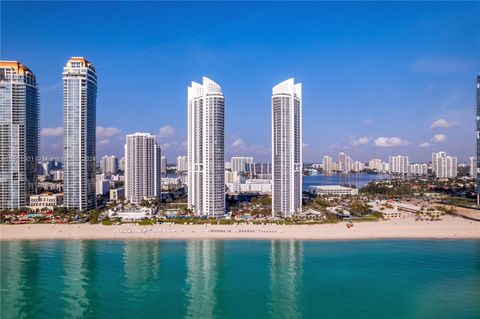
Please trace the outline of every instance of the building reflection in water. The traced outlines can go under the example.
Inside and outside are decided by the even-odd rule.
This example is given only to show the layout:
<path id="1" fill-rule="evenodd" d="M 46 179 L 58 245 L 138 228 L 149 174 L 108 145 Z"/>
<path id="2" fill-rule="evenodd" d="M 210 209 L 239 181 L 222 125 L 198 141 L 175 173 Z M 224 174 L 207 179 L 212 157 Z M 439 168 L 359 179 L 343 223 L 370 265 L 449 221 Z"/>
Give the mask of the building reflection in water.
<path id="1" fill-rule="evenodd" d="M 97 266 L 96 247 L 97 243 L 94 241 L 88 241 L 68 240 L 63 242 L 63 271 L 64 269 L 62 299 L 65 304 L 63 308 L 65 318 L 80 318 L 91 317 L 95 314 L 98 314 L 98 306 L 99 298 L 96 285 L 98 279 L 96 270 Z"/>
<path id="2" fill-rule="evenodd" d="M 153 283 L 158 281 L 160 266 L 160 241 L 127 240 L 124 243 L 124 258 L 123 256 L 124 265 L 125 279 L 127 287 L 131 289 L 133 294 L 140 294 L 148 289 L 148 284 Z"/>
<path id="3" fill-rule="evenodd" d="M 38 284 L 40 267 L 39 268 L 40 254 L 38 246 L 35 242 L 17 241 L 10 242 L 1 242 L 1 263 L 0 265 L 2 274 L 0 283 L 1 295 L 0 318 L 12 318 L 33 317 L 40 311 L 41 303 Z"/>
<path id="4" fill-rule="evenodd" d="M 187 297 L 187 318 L 213 318 L 218 317 L 217 307 L 219 303 L 219 295 L 218 291 L 219 283 L 219 272 L 222 266 L 224 245 L 223 241 L 211 240 L 193 240 L 187 242 Z"/>
<path id="5" fill-rule="evenodd" d="M 299 241 L 281 241 L 271 241 L 271 251 L 270 274 L 271 279 L 270 300 L 270 313 L 273 318 L 301 318 L 301 311 L 299 310 L 300 298 L 299 293 L 301 289 L 303 271 L 303 243 Z"/>

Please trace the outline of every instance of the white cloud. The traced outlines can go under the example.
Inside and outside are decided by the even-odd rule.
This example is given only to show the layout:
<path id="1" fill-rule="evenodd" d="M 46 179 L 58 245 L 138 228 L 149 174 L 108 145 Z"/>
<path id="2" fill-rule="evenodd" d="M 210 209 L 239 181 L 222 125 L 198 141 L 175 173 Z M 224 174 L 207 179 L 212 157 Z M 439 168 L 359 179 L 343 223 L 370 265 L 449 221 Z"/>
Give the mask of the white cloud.
<path id="1" fill-rule="evenodd" d="M 245 142 L 240 138 L 238 138 L 231 144 L 232 149 L 239 150 L 246 150 L 246 146 Z"/>
<path id="2" fill-rule="evenodd" d="M 63 135 L 63 127 L 57 127 L 55 128 L 45 128 L 41 129 L 41 131 L 40 135 L 43 137 L 59 137 Z"/>
<path id="3" fill-rule="evenodd" d="M 447 74 L 460 73 L 467 72 L 473 68 L 477 65 L 477 61 L 472 59 L 466 58 L 437 57 L 434 58 L 430 57 L 423 57 L 418 59 L 413 63 L 411 68 L 413 71 L 420 72 L 438 74 Z"/>
<path id="4" fill-rule="evenodd" d="M 100 138 L 107 138 L 115 135 L 121 132 L 121 130 L 117 128 L 113 127 L 107 127 L 97 126 L 96 129 L 96 136 Z"/>
<path id="5" fill-rule="evenodd" d="M 360 138 L 352 140 L 351 142 L 350 140 L 350 144 L 354 146 L 363 145 L 365 145 L 369 143 L 369 138 L 367 137 L 360 137 Z"/>
<path id="6" fill-rule="evenodd" d="M 366 125 L 369 125 L 374 122 L 373 121 L 371 118 L 366 118 L 363 123 Z"/>
<path id="7" fill-rule="evenodd" d="M 175 128 L 169 125 L 164 125 L 166 126 L 161 127 L 159 131 L 158 136 L 160 138 L 165 138 L 171 136 L 175 133 Z"/>
<path id="8" fill-rule="evenodd" d="M 99 146 L 104 146 L 109 144 L 111 142 L 107 139 L 102 139 L 98 141 L 97 144 Z"/>
<path id="9" fill-rule="evenodd" d="M 375 138 L 374 145 L 378 147 L 392 147 L 409 145 L 411 143 L 400 138 L 396 137 L 380 137 L 376 139 Z"/>
<path id="10" fill-rule="evenodd" d="M 447 138 L 446 137 L 444 134 L 436 134 L 428 141 L 420 144 L 419 147 L 425 148 L 423 147 L 428 147 L 432 146 L 432 144 L 445 142 Z"/>
<path id="11" fill-rule="evenodd" d="M 418 146 L 424 148 L 426 147 L 430 147 L 432 145 L 428 142 L 423 142 L 425 143 L 422 143 Z"/>
<path id="12" fill-rule="evenodd" d="M 456 124 L 446 121 L 448 120 L 442 119 L 437 119 L 430 125 L 430 129 L 445 128 L 449 128 L 455 125 Z"/>

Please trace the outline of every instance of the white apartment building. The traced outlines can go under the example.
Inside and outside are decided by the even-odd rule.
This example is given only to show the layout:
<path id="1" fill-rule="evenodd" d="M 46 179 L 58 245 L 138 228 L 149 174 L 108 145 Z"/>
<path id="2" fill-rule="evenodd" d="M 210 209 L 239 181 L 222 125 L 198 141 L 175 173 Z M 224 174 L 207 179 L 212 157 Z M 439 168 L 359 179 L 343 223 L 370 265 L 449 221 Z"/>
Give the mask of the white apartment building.
<path id="1" fill-rule="evenodd" d="M 457 170 L 458 162 L 457 157 L 448 156 L 446 152 L 433 152 L 432 155 L 432 170 L 437 178 L 455 178 L 457 175 Z"/>
<path id="2" fill-rule="evenodd" d="M 162 176 L 166 175 L 167 171 L 167 158 L 165 156 L 161 156 L 160 161 L 160 171 Z"/>
<path id="3" fill-rule="evenodd" d="M 473 156 L 469 158 L 470 162 L 470 164 L 469 173 L 470 177 L 475 178 L 477 177 L 477 172 L 476 174 L 477 168 L 477 158 L 474 156 Z"/>
<path id="4" fill-rule="evenodd" d="M 64 205 L 68 208 L 74 208 L 82 211 L 91 210 L 96 207 L 96 187 L 95 183 L 96 157 L 96 113 L 97 79 L 94 65 L 82 57 L 72 57 L 67 63 L 63 70 L 64 120 L 64 152 L 63 156 L 64 164 Z"/>
<path id="5" fill-rule="evenodd" d="M 332 157 L 328 156 L 324 156 L 322 162 L 323 168 L 323 172 L 328 173 L 332 173 L 330 172 L 334 171 L 333 161 Z"/>
<path id="6" fill-rule="evenodd" d="M 109 193 L 110 187 L 110 181 L 106 179 L 97 179 L 96 182 L 96 194 L 99 195 L 105 195 Z"/>
<path id="7" fill-rule="evenodd" d="M 210 217 L 222 216 L 225 212 L 225 193 L 224 170 L 225 163 L 224 154 L 224 98 L 220 85 L 203 76 L 203 84 L 193 82 L 188 89 L 188 207 L 197 215 L 206 215 Z"/>
<path id="8" fill-rule="evenodd" d="M 302 211 L 302 128 L 302 83 L 295 84 L 293 77 L 273 87 L 272 92 L 272 192 L 272 215 L 275 217 L 289 217 L 294 214 Z"/>
<path id="9" fill-rule="evenodd" d="M 382 162 L 380 168 L 380 172 L 383 173 L 389 173 L 390 171 L 390 167 L 389 163 L 385 162 Z"/>
<path id="10" fill-rule="evenodd" d="M 125 157 L 122 157 L 119 161 L 119 169 L 123 171 L 125 171 Z"/>
<path id="11" fill-rule="evenodd" d="M 161 150 L 156 141 L 154 136 L 148 133 L 134 133 L 126 136 L 125 153 L 125 198 L 133 203 L 138 203 L 145 199 L 149 199 L 160 196 L 161 192 L 161 175 L 160 166 Z"/>
<path id="12" fill-rule="evenodd" d="M 353 164 L 353 171 L 358 172 L 356 173 L 363 171 L 365 168 L 365 164 L 361 162 L 357 161 L 356 160 Z"/>
<path id="13" fill-rule="evenodd" d="M 424 176 L 428 174 L 428 165 L 423 163 L 424 164 L 417 163 L 415 164 L 410 165 L 410 174 L 413 175 L 420 176 Z"/>
<path id="14" fill-rule="evenodd" d="M 397 156 L 389 156 L 389 171 L 391 174 L 402 175 L 408 175 L 410 166 L 409 163 L 409 157 L 407 156 L 403 156 L 399 155 Z"/>
<path id="15" fill-rule="evenodd" d="M 118 170 L 118 158 L 113 155 L 109 156 L 103 156 L 100 162 L 100 167 L 102 171 L 102 173 L 107 174 L 117 174 Z"/>
<path id="16" fill-rule="evenodd" d="M 368 168 L 371 170 L 381 171 L 382 160 L 380 159 L 371 159 L 368 164 Z"/>
<path id="17" fill-rule="evenodd" d="M 1 165 L 0 174 L 0 209 L 11 209 L 28 206 L 29 196 L 37 193 L 37 162 L 39 143 L 39 98 L 37 82 L 34 73 L 24 65 L 16 61 L 0 61 L 0 161 Z"/>
<path id="18" fill-rule="evenodd" d="M 178 156 L 176 160 L 176 169 L 177 173 L 186 173 L 188 170 L 188 157 L 186 156 Z"/>
<path id="19" fill-rule="evenodd" d="M 110 189 L 109 194 L 109 200 L 112 201 L 117 201 L 124 198 L 125 196 L 125 189 L 122 187 L 115 189 Z"/>
<path id="20" fill-rule="evenodd" d="M 353 166 L 352 159 L 343 152 L 340 152 L 339 155 L 339 162 L 338 160 L 339 167 L 339 171 L 343 174 L 347 174 L 351 172 L 353 168 Z"/>
<path id="21" fill-rule="evenodd" d="M 242 181 L 230 183 L 226 183 L 227 188 L 229 193 L 252 193 L 271 194 L 272 190 L 272 184 L 270 179 L 248 179 L 243 182 Z"/>
<path id="22" fill-rule="evenodd" d="M 253 169 L 253 165 L 254 161 L 253 157 L 232 157 L 231 160 L 231 168 L 232 172 L 243 172 L 243 173 L 247 172 L 251 172 Z"/>

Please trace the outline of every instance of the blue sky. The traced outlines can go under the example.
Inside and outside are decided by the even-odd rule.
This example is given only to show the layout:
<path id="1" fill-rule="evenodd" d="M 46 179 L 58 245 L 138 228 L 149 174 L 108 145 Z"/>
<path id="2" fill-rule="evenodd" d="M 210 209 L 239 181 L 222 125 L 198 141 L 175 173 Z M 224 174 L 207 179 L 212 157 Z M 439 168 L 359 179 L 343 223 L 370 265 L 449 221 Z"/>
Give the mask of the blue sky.
<path id="1" fill-rule="evenodd" d="M 270 157 L 270 105 L 271 87 L 290 77 L 303 84 L 303 119 L 304 161 L 319 162 L 324 154 L 336 157 L 340 150 L 361 161 L 398 154 L 411 156 L 411 161 L 429 161 L 432 151 L 444 150 L 464 161 L 474 154 L 475 77 L 480 71 L 480 4 L 476 2 L 405 3 L 291 2 L 10 2 L 1 1 L 1 60 L 19 60 L 33 70 L 39 80 L 41 99 L 42 155 L 61 155 L 62 97 L 61 78 L 62 68 L 70 56 L 84 56 L 96 66 L 98 78 L 97 121 L 97 156 L 108 154 L 122 155 L 125 134 L 141 131 L 157 134 L 170 163 L 178 155 L 186 154 L 187 87 L 191 81 L 201 81 L 202 76 L 208 76 L 221 85 L 226 98 L 226 158 L 235 155 L 252 155 L 259 161 L 268 161 Z"/>

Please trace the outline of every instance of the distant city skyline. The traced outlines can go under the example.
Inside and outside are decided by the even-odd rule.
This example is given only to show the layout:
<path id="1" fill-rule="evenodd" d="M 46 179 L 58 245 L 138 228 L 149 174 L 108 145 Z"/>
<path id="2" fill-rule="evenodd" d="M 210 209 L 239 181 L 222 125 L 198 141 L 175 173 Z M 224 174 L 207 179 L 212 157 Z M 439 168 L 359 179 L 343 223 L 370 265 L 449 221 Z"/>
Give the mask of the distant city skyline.
<path id="1" fill-rule="evenodd" d="M 476 3 L 430 3 L 426 4 L 382 3 L 375 4 L 321 3 L 167 3 L 161 2 L 144 5 L 136 3 L 82 3 L 89 11 L 90 23 L 62 29 L 69 17 L 64 14 L 79 4 L 65 2 L 45 3 L 3 2 L 1 15 L 2 43 L 0 52 L 3 60 L 18 61 L 28 66 L 36 75 L 40 92 L 41 156 L 62 157 L 62 67 L 69 56 L 85 56 L 96 66 L 98 77 L 97 126 L 97 162 L 104 155 L 122 156 L 125 136 L 138 131 L 154 132 L 166 157 L 172 159 L 185 154 L 187 137 L 185 88 L 191 79 L 205 75 L 218 80 L 229 100 L 225 115 L 225 159 L 235 156 L 252 156 L 259 162 L 268 162 L 271 154 L 270 127 L 270 87 L 291 75 L 302 82 L 305 101 L 303 108 L 303 162 L 321 162 L 324 154 L 336 158 L 342 150 L 354 160 L 365 162 L 374 158 L 385 160 L 390 156 L 408 155 L 411 162 L 428 162 L 433 151 L 444 151 L 465 162 L 475 154 L 475 114 L 476 78 L 480 69 L 480 23 L 477 16 L 480 5 Z M 111 22 L 126 16 L 133 20 L 129 26 Z M 288 31 L 279 24 L 288 16 L 290 21 Z M 22 11 L 24 19 L 16 20 L 14 12 Z"/>

